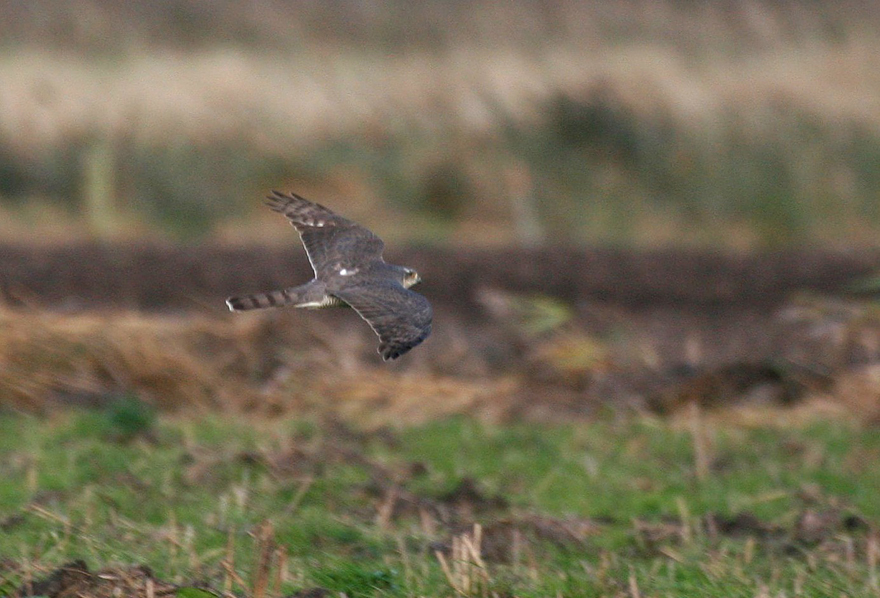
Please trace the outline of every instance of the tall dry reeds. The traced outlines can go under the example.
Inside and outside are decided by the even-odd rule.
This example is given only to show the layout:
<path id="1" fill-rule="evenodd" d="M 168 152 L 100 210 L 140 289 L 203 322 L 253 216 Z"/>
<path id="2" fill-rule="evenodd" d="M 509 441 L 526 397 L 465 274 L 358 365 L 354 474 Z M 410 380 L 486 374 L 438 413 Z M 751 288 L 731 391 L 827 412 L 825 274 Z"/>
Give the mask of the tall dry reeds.
<path id="1" fill-rule="evenodd" d="M 871 242 L 880 225 L 876 199 L 880 184 L 874 168 L 880 148 L 879 8 L 868 1 L 802 5 L 755 0 L 727 3 L 558 1 L 540 4 L 491 0 L 457 4 L 389 0 L 369 4 L 306 5 L 265 0 L 220 10 L 169 0 L 145 12 L 111 0 L 81 0 L 73 4 L 46 6 L 39 22 L 59 25 L 39 31 L 34 13 L 0 2 L 8 39 L 0 64 L 0 198 L 53 198 L 75 206 L 98 191 L 116 201 L 120 228 L 134 212 L 186 237 L 248 212 L 245 197 L 258 196 L 271 185 L 319 188 L 324 200 L 348 207 L 382 233 L 401 237 L 533 243 L 544 238 L 723 242 L 742 245 L 818 238 Z M 87 157 L 91 147 L 105 147 L 116 171 L 98 179 Z"/>

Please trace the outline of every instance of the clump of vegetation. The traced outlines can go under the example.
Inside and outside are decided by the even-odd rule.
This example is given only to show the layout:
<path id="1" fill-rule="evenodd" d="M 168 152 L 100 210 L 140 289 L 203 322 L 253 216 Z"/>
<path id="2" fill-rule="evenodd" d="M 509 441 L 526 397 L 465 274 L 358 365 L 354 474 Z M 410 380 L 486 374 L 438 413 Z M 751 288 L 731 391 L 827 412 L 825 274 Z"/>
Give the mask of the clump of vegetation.
<path id="1" fill-rule="evenodd" d="M 129 441 L 136 438 L 153 438 L 157 414 L 154 407 L 132 394 L 126 394 L 111 402 L 106 409 L 106 417 L 110 427 L 111 437 L 123 441 Z"/>

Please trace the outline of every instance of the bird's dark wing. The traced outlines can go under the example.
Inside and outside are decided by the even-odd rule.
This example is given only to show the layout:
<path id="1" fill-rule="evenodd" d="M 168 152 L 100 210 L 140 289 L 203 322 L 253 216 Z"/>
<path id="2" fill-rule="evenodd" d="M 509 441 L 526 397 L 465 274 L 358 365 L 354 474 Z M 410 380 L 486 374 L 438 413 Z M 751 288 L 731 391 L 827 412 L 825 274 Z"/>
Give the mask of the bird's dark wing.
<path id="1" fill-rule="evenodd" d="M 286 216 L 299 233 L 316 276 L 320 277 L 324 274 L 336 273 L 341 269 L 353 269 L 370 262 L 382 259 L 384 244 L 381 239 L 367 229 L 334 213 L 324 206 L 307 200 L 293 193 L 285 194 L 274 190 L 265 202 L 271 209 Z"/>
<path id="2" fill-rule="evenodd" d="M 421 295 L 407 289 L 392 280 L 383 280 L 379 279 L 333 293 L 340 299 L 351 306 L 369 324 L 380 339 L 378 350 L 385 361 L 395 359 L 419 344 L 430 335 L 432 320 L 432 309 L 427 299 Z"/>

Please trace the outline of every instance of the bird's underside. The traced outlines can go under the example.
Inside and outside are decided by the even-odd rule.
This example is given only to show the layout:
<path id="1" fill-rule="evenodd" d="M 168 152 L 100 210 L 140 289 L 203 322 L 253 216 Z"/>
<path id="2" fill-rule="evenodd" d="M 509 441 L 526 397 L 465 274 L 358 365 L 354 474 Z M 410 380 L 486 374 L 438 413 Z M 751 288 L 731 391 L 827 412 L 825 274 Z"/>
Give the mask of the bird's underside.
<path id="1" fill-rule="evenodd" d="M 419 281 L 418 275 L 410 269 L 385 263 L 382 257 L 384 243 L 369 230 L 295 194 L 285 194 L 274 191 L 267 199 L 267 206 L 286 216 L 299 233 L 316 277 L 305 284 L 284 289 L 229 298 L 226 303 L 233 312 L 290 305 L 302 308 L 320 308 L 338 306 L 350 306 L 369 324 L 380 339 L 379 351 L 385 360 L 395 359 L 422 342 L 431 333 L 432 311 L 428 300 L 408 288 Z"/>

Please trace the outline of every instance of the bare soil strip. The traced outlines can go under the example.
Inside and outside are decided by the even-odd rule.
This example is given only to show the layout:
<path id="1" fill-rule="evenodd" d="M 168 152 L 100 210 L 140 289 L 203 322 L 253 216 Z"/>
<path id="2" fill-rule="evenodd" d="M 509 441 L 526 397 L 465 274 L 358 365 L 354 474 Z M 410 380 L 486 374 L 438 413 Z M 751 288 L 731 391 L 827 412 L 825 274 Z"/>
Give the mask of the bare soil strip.
<path id="1" fill-rule="evenodd" d="M 490 249 L 409 248 L 388 251 L 390 260 L 417 268 L 424 280 L 423 292 L 435 302 L 455 309 L 474 308 L 476 292 L 482 288 L 496 288 L 521 293 L 541 293 L 571 302 L 594 300 L 632 308 L 671 306 L 685 310 L 731 306 L 774 307 L 798 290 L 833 294 L 846 292 L 853 283 L 880 270 L 880 250 L 787 250 L 750 254 L 678 249 L 636 250 L 602 248 Z M 57 246 L 0 245 L 0 295 L 7 304 L 57 308 L 123 307 L 150 310 L 199 308 L 205 305 L 224 310 L 223 299 L 231 293 L 283 287 L 312 276 L 303 251 L 292 242 L 290 247 L 231 247 L 218 245 L 180 246 L 153 244 L 80 244 Z"/>

